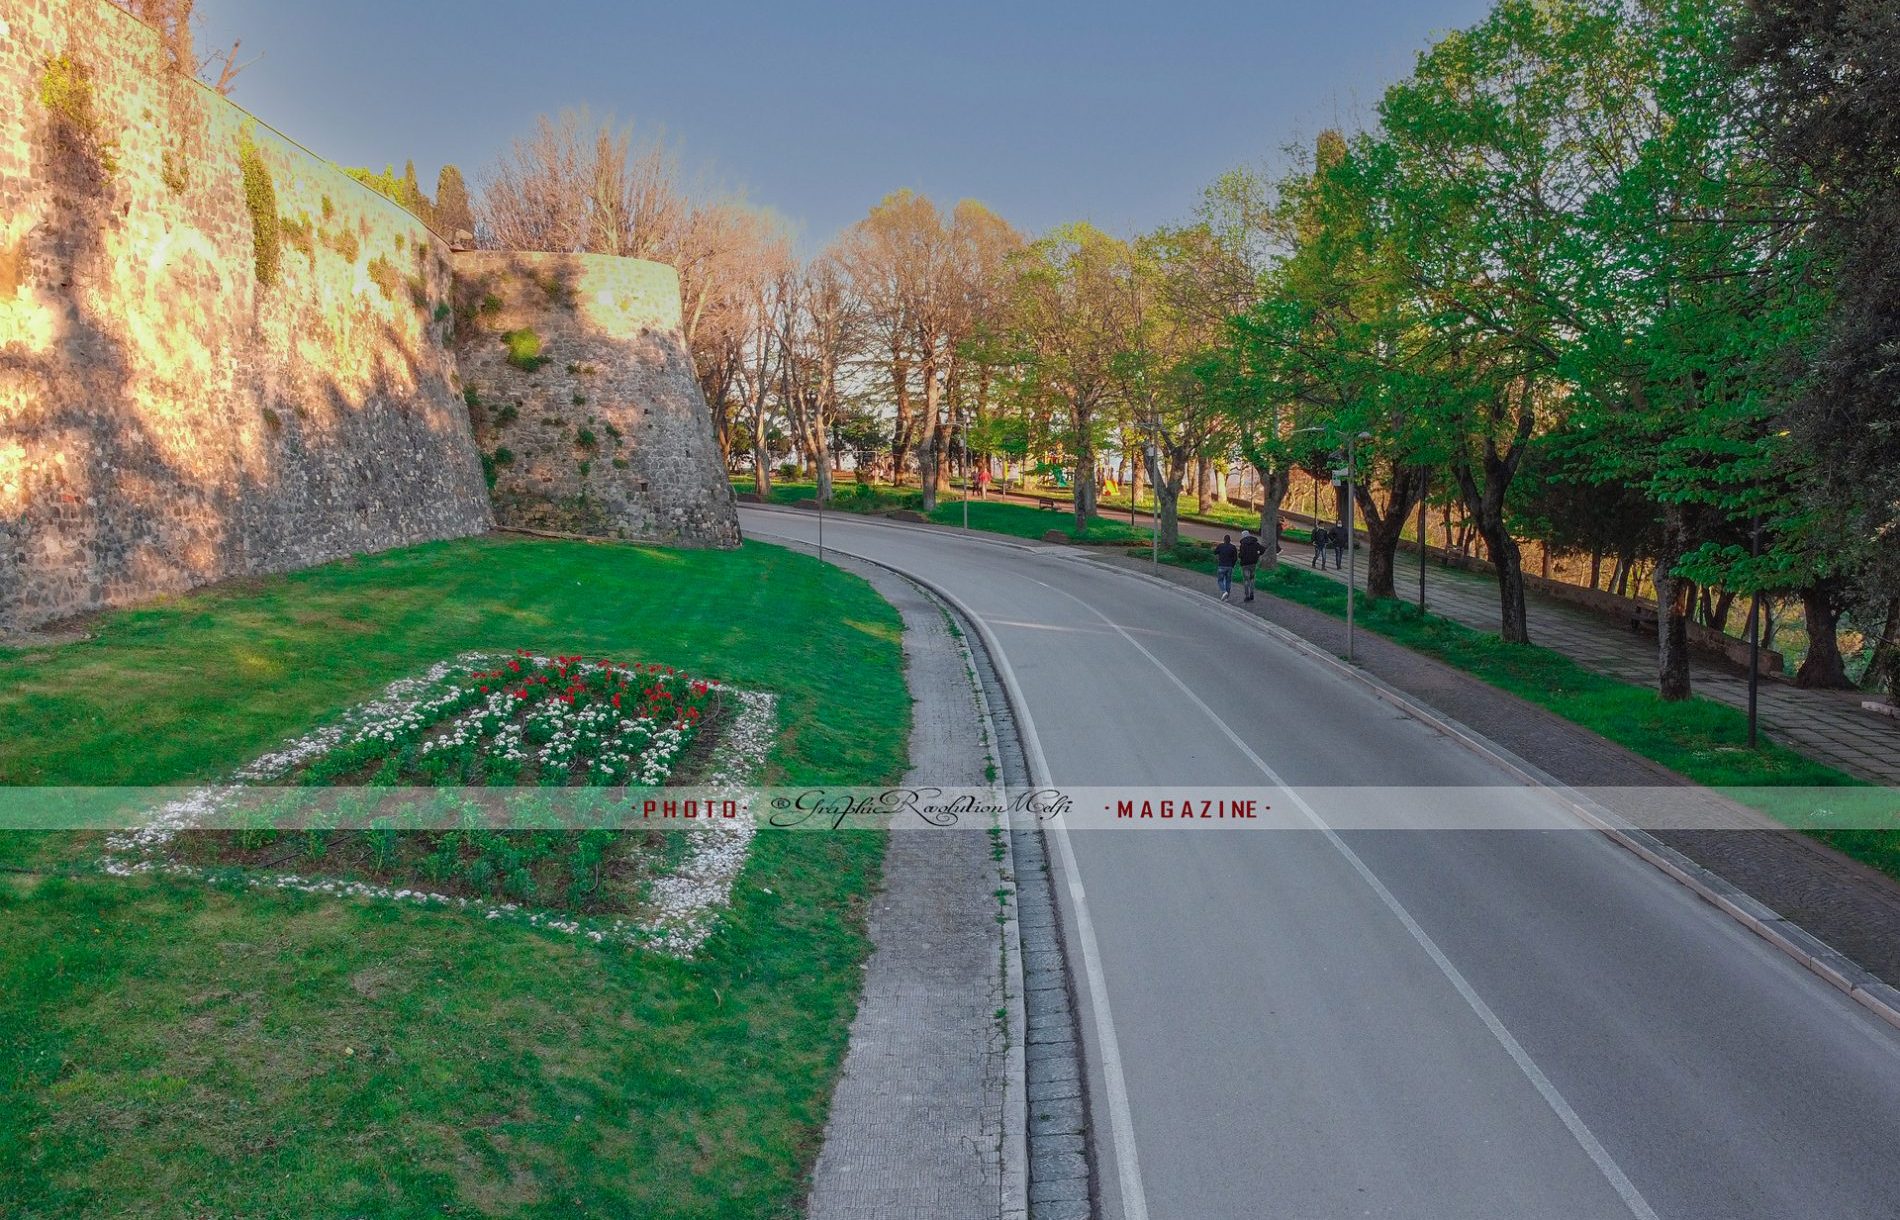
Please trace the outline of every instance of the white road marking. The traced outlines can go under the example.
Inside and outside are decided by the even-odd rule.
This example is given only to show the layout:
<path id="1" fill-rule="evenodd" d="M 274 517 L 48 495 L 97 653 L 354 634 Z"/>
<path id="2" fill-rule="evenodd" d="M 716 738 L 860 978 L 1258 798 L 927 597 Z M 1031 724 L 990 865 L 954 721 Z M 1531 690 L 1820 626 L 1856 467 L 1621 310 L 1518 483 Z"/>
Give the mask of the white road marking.
<path id="1" fill-rule="evenodd" d="M 1123 1064 L 1111 1013 L 1101 955 L 1079 868 L 1066 827 L 1059 823 L 1045 824 L 1045 834 L 1053 833 L 1059 846 L 1090 999 L 1104 1079 L 1104 1103 L 1108 1112 L 1124 1220 L 1149 1220 L 1138 1157 Z M 986 620 L 946 592 L 939 590 L 983 633 L 992 660 L 1011 695 L 1019 733 L 1027 758 L 1033 785 L 1051 788 L 1054 782 L 1028 707 L 1008 658 Z"/>
<path id="2" fill-rule="evenodd" d="M 1066 828 L 1058 823 L 1044 826 L 1045 833 L 1054 833 L 1059 846 L 1079 943 L 1103 1072 L 1105 1097 L 1124 1220 L 1149 1220 L 1135 1140 L 1124 1067 L 1110 1009 L 1100 951 L 1078 865 Z M 1015 672 L 987 620 L 952 593 L 932 581 L 913 573 L 907 574 L 952 604 L 980 633 L 1009 695 L 1034 786 L 1054 787 L 1049 766 Z M 881 561 L 833 546 L 833 551 L 885 567 Z M 1110 622 L 1108 627 L 1125 636 L 1120 627 Z"/>
<path id="3" fill-rule="evenodd" d="M 1417 942 L 1496 1039 L 1588 1155 L 1637 1220 L 1659 1220 L 1645 1198 L 1547 1076 L 1426 931 L 1353 850 L 1338 835 L 1192 688 L 1136 639 L 1092 605 L 1068 591 L 1036 581 L 1076 602 L 1109 626 L 1159 670 L 1191 701 L 1270 782 L 1281 789 L 1368 885 Z"/>

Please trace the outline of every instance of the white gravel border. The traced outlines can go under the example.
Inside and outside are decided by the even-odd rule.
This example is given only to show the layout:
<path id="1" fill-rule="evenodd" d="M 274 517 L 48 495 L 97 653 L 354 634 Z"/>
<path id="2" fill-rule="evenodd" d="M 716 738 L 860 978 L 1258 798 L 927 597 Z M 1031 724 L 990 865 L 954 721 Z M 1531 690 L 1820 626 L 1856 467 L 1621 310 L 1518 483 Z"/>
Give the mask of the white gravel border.
<path id="1" fill-rule="evenodd" d="M 457 672 L 514 658 L 512 654 L 469 652 L 432 666 L 422 674 L 393 681 L 376 698 L 350 709 L 335 721 L 263 755 L 235 771 L 229 783 L 207 785 L 159 806 L 140 828 L 108 836 L 101 867 L 107 874 L 124 877 L 154 874 L 342 897 L 376 899 L 480 913 L 483 918 L 576 935 L 597 943 L 622 943 L 688 959 L 711 936 L 746 860 L 756 827 L 750 817 L 716 821 L 693 831 L 692 848 L 674 871 L 649 883 L 650 914 L 642 919 L 571 919 L 519 905 L 290 873 L 259 875 L 185 864 L 165 858 L 165 849 L 176 835 L 219 809 L 246 785 L 273 781 L 334 748 L 361 725 L 401 715 L 435 693 Z M 776 695 L 712 684 L 713 688 L 736 698 L 740 706 L 715 747 L 710 774 L 691 788 L 694 799 L 737 797 L 758 779 L 777 733 Z"/>

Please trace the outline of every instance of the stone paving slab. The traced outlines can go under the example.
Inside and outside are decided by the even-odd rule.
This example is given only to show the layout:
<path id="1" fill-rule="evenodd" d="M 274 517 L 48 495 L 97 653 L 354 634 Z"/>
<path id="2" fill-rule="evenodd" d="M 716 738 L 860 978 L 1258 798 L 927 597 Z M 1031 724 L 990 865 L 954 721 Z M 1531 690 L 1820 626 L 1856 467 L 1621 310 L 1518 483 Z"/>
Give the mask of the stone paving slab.
<path id="1" fill-rule="evenodd" d="M 812 1220 L 994 1219 L 1006 1215 L 1004 1150 L 1009 1034 L 996 1015 L 1007 1003 L 1001 969 L 1003 926 L 995 919 L 998 870 L 987 835 L 973 833 L 893 833 L 888 837 L 883 889 L 872 905 L 869 928 L 874 947 L 808 1199 Z M 878 569 L 855 566 L 903 614 L 907 677 L 913 695 L 912 768 L 905 782 L 963 786 L 985 785 L 986 746 L 977 698 L 962 649 L 936 604 L 907 582 Z"/>

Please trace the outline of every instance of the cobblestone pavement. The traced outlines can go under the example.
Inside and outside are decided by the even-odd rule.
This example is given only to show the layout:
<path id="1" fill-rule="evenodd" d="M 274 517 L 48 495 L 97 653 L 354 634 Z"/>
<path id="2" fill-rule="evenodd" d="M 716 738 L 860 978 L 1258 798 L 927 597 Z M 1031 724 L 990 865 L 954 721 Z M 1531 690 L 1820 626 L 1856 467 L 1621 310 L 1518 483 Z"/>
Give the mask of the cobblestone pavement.
<path id="1" fill-rule="evenodd" d="M 869 928 L 874 947 L 807 1204 L 812 1220 L 973 1220 L 1007 1215 L 1004 1199 L 1004 1117 L 1009 1032 L 997 1018 L 1006 1001 L 1003 973 L 1003 926 L 996 920 L 999 867 L 988 835 L 971 831 L 891 833 L 884 866 L 884 888 L 872 905 Z M 914 698 L 909 782 L 982 787 L 988 746 L 964 652 L 936 604 L 906 581 L 866 565 L 846 564 L 866 577 L 903 614 L 907 677 Z"/>
<path id="2" fill-rule="evenodd" d="M 1900 786 L 1900 721 L 1863 710 L 1859 693 L 1800 689 L 1782 681 L 1764 680 L 1759 684 L 1758 705 L 1762 732 L 1804 755 L 1871 782 Z M 1656 651 L 1653 636 L 1635 633 L 1595 613 L 1528 593 L 1527 622 L 1532 642 L 1559 652 L 1589 669 L 1645 686 L 1656 682 Z M 1496 583 L 1491 576 L 1431 565 L 1426 574 L 1427 609 L 1468 626 L 1494 633 L 1499 625 Z M 1737 708 L 1747 708 L 1746 675 L 1697 657 L 1690 662 L 1695 693 Z M 1400 553 L 1394 580 L 1402 598 L 1415 598 L 1419 571 L 1417 556 Z M 1284 562 L 1304 568 L 1311 551 L 1296 543 L 1285 552 Z M 1344 582 L 1345 571 L 1329 569 L 1326 575 Z M 1363 555 L 1358 576 L 1363 588 Z"/>
<path id="3" fill-rule="evenodd" d="M 1666 797 L 1658 789 L 1683 788 L 1683 801 L 1704 801 L 1712 807 L 1706 825 L 1737 828 L 1652 830 L 1656 836 L 1890 982 L 1900 980 L 1900 884 L 1797 833 L 1767 826 L 1762 817 L 1710 797 L 1690 796 L 1700 791 L 1672 772 L 1566 720 L 1455 669 L 1372 634 L 1360 632 L 1355 642 L 1356 663 L 1365 671 L 1497 743 L 1566 784 L 1590 788 L 1593 797 L 1642 825 L 1645 811 L 1628 803 Z M 1236 603 L 1236 611 L 1256 614 L 1338 655 L 1344 653 L 1345 624 L 1332 616 L 1264 594 L 1251 604 Z M 1206 575 L 1163 565 L 1159 576 L 1196 591 L 1212 588 Z M 1134 559 L 1099 557 L 1101 562 L 1148 572 L 1150 566 Z M 1623 796 L 1605 790 L 1605 785 L 1627 788 Z"/>

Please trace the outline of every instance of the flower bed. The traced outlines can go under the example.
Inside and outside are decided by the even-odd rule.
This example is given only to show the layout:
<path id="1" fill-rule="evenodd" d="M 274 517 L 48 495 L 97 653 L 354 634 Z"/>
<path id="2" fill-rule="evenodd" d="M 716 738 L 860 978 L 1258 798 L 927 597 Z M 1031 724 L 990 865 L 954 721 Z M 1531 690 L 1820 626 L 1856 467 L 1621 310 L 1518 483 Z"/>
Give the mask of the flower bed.
<path id="1" fill-rule="evenodd" d="M 626 790 L 692 784 L 700 797 L 734 791 L 757 778 L 774 717 L 771 697 L 732 691 L 663 666 L 516 653 L 511 657 L 471 654 L 390 686 L 381 697 L 240 770 L 234 781 L 168 804 L 141 830 L 109 839 L 108 871 L 192 873 L 211 879 L 457 905 L 604 939 L 609 935 L 689 952 L 708 933 L 707 912 L 722 903 L 743 860 L 752 827 L 744 817 L 688 832 L 642 826 Z"/>

